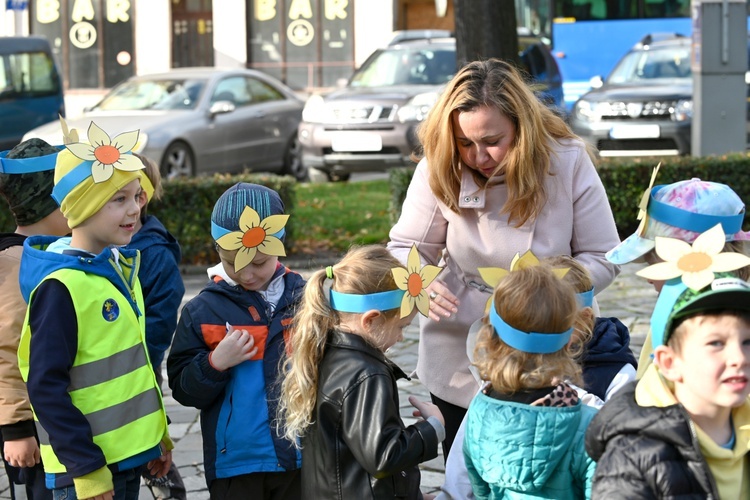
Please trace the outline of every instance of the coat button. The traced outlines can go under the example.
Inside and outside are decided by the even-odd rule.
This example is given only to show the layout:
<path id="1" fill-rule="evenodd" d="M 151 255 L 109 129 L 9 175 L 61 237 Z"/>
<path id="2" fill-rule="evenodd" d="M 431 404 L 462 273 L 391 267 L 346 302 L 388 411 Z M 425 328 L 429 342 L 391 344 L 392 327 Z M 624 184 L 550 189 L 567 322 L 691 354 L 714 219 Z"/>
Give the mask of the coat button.
<path id="1" fill-rule="evenodd" d="M 473 201 L 476 202 L 478 202 L 479 201 L 479 197 L 474 197 Z"/>
<path id="2" fill-rule="evenodd" d="M 406 475 L 407 475 L 405 471 L 401 471 L 401 473 L 402 477 L 406 477 Z"/>
<path id="3" fill-rule="evenodd" d="M 467 197 L 464 198 L 465 203 L 466 202 L 470 202 L 471 200 L 471 198 L 467 196 Z"/>

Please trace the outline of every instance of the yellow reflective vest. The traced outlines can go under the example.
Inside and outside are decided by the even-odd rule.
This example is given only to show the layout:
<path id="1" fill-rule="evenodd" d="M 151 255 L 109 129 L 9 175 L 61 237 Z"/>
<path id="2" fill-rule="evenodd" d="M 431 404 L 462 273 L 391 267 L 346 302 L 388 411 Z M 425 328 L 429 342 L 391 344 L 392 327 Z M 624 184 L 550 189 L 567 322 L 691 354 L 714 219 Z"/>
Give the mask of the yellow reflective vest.
<path id="1" fill-rule="evenodd" d="M 71 269 L 60 269 L 45 278 L 58 280 L 69 290 L 79 327 L 77 351 L 71 371 L 68 392 L 74 405 L 84 414 L 91 428 L 94 443 L 100 447 L 108 464 L 114 464 L 157 446 L 167 434 L 167 420 L 160 391 L 148 358 L 145 342 L 145 325 L 143 315 L 138 316 L 124 295 L 106 278 Z M 36 422 L 44 468 L 46 473 L 63 473 L 67 470 L 59 460 L 50 444 L 49 436 L 39 422 L 35 411 L 34 416 Z M 28 310 L 18 351 L 19 365 L 24 381 L 28 380 L 31 333 Z M 145 310 L 139 280 L 134 279 L 132 298 L 141 312 Z"/>

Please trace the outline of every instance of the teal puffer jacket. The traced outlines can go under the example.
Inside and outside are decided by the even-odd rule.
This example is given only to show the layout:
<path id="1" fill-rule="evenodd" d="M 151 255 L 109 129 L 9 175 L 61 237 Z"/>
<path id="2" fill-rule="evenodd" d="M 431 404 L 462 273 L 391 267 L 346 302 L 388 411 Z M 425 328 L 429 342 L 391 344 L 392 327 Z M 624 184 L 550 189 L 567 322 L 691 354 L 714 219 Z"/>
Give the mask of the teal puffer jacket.
<path id="1" fill-rule="evenodd" d="M 575 406 L 561 407 L 532 406 L 525 404 L 494 399 L 480 392 L 473 400 L 468 410 L 464 448 L 466 463 L 475 496 L 479 499 L 547 498 L 556 500 L 590 498 L 592 481 L 596 464 L 585 451 L 584 436 L 589 423 L 596 413 L 596 409 L 579 404 Z"/>

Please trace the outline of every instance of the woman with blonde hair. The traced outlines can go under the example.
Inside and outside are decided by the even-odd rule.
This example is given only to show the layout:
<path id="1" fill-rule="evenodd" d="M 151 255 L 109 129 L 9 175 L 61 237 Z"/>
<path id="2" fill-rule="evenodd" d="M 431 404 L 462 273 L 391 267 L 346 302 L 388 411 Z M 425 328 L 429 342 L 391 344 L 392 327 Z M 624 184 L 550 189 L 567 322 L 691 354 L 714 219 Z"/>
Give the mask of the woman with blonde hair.
<path id="1" fill-rule="evenodd" d="M 561 499 L 589 498 L 595 465 L 585 452 L 584 439 L 586 429 L 597 410 L 582 404 L 572 384 L 582 385 L 581 367 L 575 359 L 576 351 L 571 339 L 578 313 L 576 293 L 571 284 L 561 279 L 545 264 L 511 272 L 497 285 L 486 321 L 479 331 L 475 353 L 475 363 L 483 379 L 489 381 L 472 401 L 467 414 L 463 450 L 475 498 L 503 498 L 526 496 Z"/>
<path id="2" fill-rule="evenodd" d="M 338 264 L 314 273 L 307 283 L 301 307 L 294 320 L 291 352 L 286 363 L 281 395 L 279 422 L 286 422 L 282 430 L 291 441 L 297 440 L 302 449 L 302 498 L 411 499 L 421 499 L 419 463 L 436 457 L 438 444 L 444 436 L 443 418 L 436 406 L 410 397 L 409 402 L 418 409 L 413 413 L 426 419 L 406 427 L 401 419 L 396 380 L 407 376 L 385 356 L 385 351 L 402 338 L 402 331 L 414 318 L 413 305 L 425 311 L 429 306 L 429 299 L 423 289 L 426 273 L 409 266 L 410 275 L 384 247 L 370 246 L 351 249 Z M 420 264 L 415 249 L 410 263 Z M 426 270 L 434 276 L 438 269 Z"/>
<path id="3" fill-rule="evenodd" d="M 531 250 L 540 258 L 562 254 L 574 256 L 590 273 L 597 293 L 609 286 L 620 270 L 603 257 L 619 240 L 609 203 L 587 147 L 554 112 L 539 101 L 513 65 L 494 59 L 469 63 L 449 82 L 417 134 L 424 150 L 408 190 L 399 220 L 390 233 L 389 250 L 403 262 L 411 245 L 418 245 L 423 262 L 446 266 L 440 278 L 428 287 L 431 299 L 429 317 L 421 320 L 417 373 L 445 417 L 447 437 L 444 446 L 445 457 L 476 387 L 465 348 L 470 325 L 482 316 L 489 288 L 476 269 L 486 267 L 508 268 L 513 256 Z"/>

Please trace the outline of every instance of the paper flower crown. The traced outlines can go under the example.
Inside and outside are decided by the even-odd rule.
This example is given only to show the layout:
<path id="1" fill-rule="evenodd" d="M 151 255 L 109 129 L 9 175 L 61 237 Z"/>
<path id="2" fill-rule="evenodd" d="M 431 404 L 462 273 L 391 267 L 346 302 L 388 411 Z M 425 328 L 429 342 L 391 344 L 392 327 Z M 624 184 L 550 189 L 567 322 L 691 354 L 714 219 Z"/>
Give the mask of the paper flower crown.
<path id="1" fill-rule="evenodd" d="M 441 267 L 430 265 L 421 266 L 421 261 L 416 245 L 413 245 L 408 255 L 406 268 L 400 266 L 392 268 L 392 274 L 398 288 L 394 290 L 367 294 L 352 294 L 337 292 L 331 288 L 329 298 L 331 308 L 339 312 L 362 313 L 372 310 L 378 310 L 382 311 L 400 308 L 400 318 L 408 317 L 416 306 L 421 315 L 428 316 L 430 299 L 425 289 L 437 276 L 442 271 Z M 330 265 L 326 270 L 328 278 L 333 278 L 333 271 Z"/>
<path id="2" fill-rule="evenodd" d="M 285 233 L 285 226 L 290 216 L 285 214 L 270 215 L 262 220 L 256 210 L 249 206 L 245 206 L 239 220 L 239 231 L 232 231 L 222 227 L 212 221 L 211 226 L 211 233 L 218 246 L 227 251 L 238 251 L 234 263 L 236 273 L 252 262 L 258 252 L 271 256 L 286 256 L 284 245 L 281 239 Z"/>
<path id="3" fill-rule="evenodd" d="M 132 154 L 132 150 L 136 147 L 139 134 L 138 130 L 122 133 L 111 139 L 109 135 L 92 121 L 87 131 L 88 142 L 73 142 L 78 139 L 78 132 L 74 129 L 70 130 L 62 117 L 60 117 L 63 132 L 64 142 L 68 151 L 77 158 L 83 161 L 60 177 L 53 190 L 52 196 L 61 206 L 63 201 L 78 185 L 91 178 L 94 184 L 99 184 L 110 180 L 116 170 L 123 172 L 135 172 L 144 168 L 143 162 Z M 147 193 L 149 199 L 153 193 L 153 187 L 149 181 L 142 181 L 147 176 L 141 176 L 142 187 Z"/>
<path id="4" fill-rule="evenodd" d="M 677 300 L 688 288 L 698 291 L 710 285 L 718 273 L 725 273 L 738 270 L 750 264 L 750 257 L 736 252 L 722 252 L 726 242 L 725 235 L 720 223 L 698 236 L 692 245 L 679 239 L 655 237 L 655 252 L 664 261 L 644 268 L 635 274 L 651 280 L 665 281 L 656 303 L 651 319 L 652 341 L 654 347 L 665 343 L 667 335 L 666 329 L 670 315 Z"/>
<path id="5" fill-rule="evenodd" d="M 569 341 L 573 331 L 572 327 L 564 332 L 552 333 L 527 332 L 515 328 L 507 324 L 498 313 L 495 307 L 493 294 L 488 301 L 486 308 L 489 316 L 489 321 L 498 337 L 504 342 L 515 349 L 528 353 L 547 354 L 556 352 L 563 348 Z M 511 262 L 509 270 L 498 268 L 478 268 L 478 272 L 484 281 L 494 289 L 510 273 L 540 265 L 539 259 L 529 250 L 522 255 L 516 254 Z M 593 302 L 593 288 L 589 291 L 576 294 L 579 307 L 590 307 Z M 552 272 L 561 280 L 568 273 L 569 268 L 552 268 Z"/>

